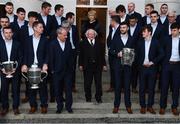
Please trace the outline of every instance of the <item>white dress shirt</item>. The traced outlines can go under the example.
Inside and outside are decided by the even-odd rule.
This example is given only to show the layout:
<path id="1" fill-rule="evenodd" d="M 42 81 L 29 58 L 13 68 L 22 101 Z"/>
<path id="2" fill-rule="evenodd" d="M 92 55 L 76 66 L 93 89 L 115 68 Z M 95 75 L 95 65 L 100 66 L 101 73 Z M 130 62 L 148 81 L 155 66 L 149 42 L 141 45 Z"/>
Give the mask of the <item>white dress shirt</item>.
<path id="1" fill-rule="evenodd" d="M 69 32 L 70 36 L 70 41 L 72 49 L 75 49 L 75 46 L 73 42 L 72 31 L 72 27 Z"/>
<path id="2" fill-rule="evenodd" d="M 28 24 L 28 28 L 29 36 L 30 36 L 34 34 L 34 31 L 32 27 Z"/>
<path id="3" fill-rule="evenodd" d="M 161 15 L 160 18 L 162 25 L 165 21 L 167 16 L 165 15 Z"/>
<path id="4" fill-rule="evenodd" d="M 62 51 L 64 51 L 65 47 L 65 42 L 62 42 L 61 40 L 57 38 L 57 39 L 59 42 L 60 48 L 61 46 Z"/>
<path id="5" fill-rule="evenodd" d="M 10 61 L 11 52 L 12 48 L 12 40 L 5 40 L 5 43 L 8 57 L 8 61 Z"/>
<path id="6" fill-rule="evenodd" d="M 126 45 L 128 39 L 128 35 L 124 34 L 126 35 L 121 34 L 121 39 L 124 45 Z"/>
<path id="7" fill-rule="evenodd" d="M 112 27 L 112 31 L 111 38 L 112 40 L 116 31 L 119 26 L 119 23 L 116 27 Z"/>
<path id="8" fill-rule="evenodd" d="M 168 26 L 169 34 L 170 36 L 171 34 L 171 27 L 170 29 L 171 25 L 169 22 L 169 28 Z"/>
<path id="9" fill-rule="evenodd" d="M 92 40 L 92 44 L 90 39 L 89 38 L 88 40 L 91 46 L 93 44 L 94 46 L 95 42 L 95 39 Z"/>
<path id="10" fill-rule="evenodd" d="M 146 18 L 147 16 L 146 21 L 147 25 L 148 24 L 152 23 L 151 22 L 150 16 L 147 15 Z"/>
<path id="11" fill-rule="evenodd" d="M 41 12 L 41 16 L 45 25 L 47 24 L 47 16 L 42 15 L 42 14 Z"/>
<path id="12" fill-rule="evenodd" d="M 17 22 L 20 28 L 24 25 L 25 21 L 23 21 L 25 20 L 21 21 L 17 19 Z"/>
<path id="13" fill-rule="evenodd" d="M 132 37 L 137 26 L 137 24 L 134 25 L 136 26 L 130 26 L 130 34 Z"/>
<path id="14" fill-rule="evenodd" d="M 37 51 L 40 40 L 40 38 L 36 38 L 33 34 L 33 43 L 34 57 L 34 64 L 37 64 L 38 63 L 37 56 Z"/>
<path id="15" fill-rule="evenodd" d="M 151 23 L 151 27 L 153 28 L 152 35 L 153 36 L 158 24 L 157 22 L 155 23 Z"/>
<path id="16" fill-rule="evenodd" d="M 124 17 L 122 17 L 120 18 L 121 22 L 123 22 L 127 19 L 126 18 L 127 15 L 125 13 Z"/>
<path id="17" fill-rule="evenodd" d="M 55 14 L 56 19 L 58 23 L 58 25 L 61 25 L 62 21 L 61 23 L 61 17 Z"/>
<path id="18" fill-rule="evenodd" d="M 148 63 L 149 61 L 149 53 L 151 41 L 151 39 L 149 40 L 145 40 L 145 55 L 144 64 Z"/>
<path id="19" fill-rule="evenodd" d="M 180 41 L 179 37 L 180 36 L 176 37 L 172 37 L 172 47 L 171 54 L 170 61 L 180 61 L 179 50 L 179 39 Z"/>
<path id="20" fill-rule="evenodd" d="M 8 15 L 10 14 L 6 14 L 6 15 L 9 19 L 10 23 L 14 22 L 14 14 Z"/>

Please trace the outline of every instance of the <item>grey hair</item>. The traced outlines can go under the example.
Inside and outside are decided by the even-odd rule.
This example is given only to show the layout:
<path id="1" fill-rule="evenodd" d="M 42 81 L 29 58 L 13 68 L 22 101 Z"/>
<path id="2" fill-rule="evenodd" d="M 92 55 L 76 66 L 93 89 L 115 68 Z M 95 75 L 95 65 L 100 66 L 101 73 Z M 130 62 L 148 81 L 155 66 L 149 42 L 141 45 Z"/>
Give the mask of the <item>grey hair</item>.
<path id="1" fill-rule="evenodd" d="M 56 31 L 57 34 L 62 34 L 63 31 L 66 31 L 67 32 L 65 28 L 61 27 L 59 27 Z"/>
<path id="2" fill-rule="evenodd" d="M 94 32 L 95 36 L 95 37 L 99 34 L 93 29 L 88 29 L 85 34 L 87 38 L 89 32 L 92 31 Z"/>
<path id="3" fill-rule="evenodd" d="M 66 20 L 62 22 L 61 26 L 64 28 L 71 28 L 71 24 Z"/>

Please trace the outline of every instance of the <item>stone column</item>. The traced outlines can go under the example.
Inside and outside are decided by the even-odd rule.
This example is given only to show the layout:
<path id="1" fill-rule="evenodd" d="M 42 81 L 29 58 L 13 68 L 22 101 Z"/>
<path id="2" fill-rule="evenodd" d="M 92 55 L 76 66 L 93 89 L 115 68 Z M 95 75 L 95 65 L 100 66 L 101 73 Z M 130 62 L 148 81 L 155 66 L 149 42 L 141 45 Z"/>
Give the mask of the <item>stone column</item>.
<path id="1" fill-rule="evenodd" d="M 176 11 L 177 15 L 179 15 L 180 13 L 180 0 L 146 0 L 146 3 L 150 3 L 154 4 L 155 8 L 155 10 L 159 11 L 160 6 L 164 3 L 168 4 L 169 8 L 169 10 Z"/>

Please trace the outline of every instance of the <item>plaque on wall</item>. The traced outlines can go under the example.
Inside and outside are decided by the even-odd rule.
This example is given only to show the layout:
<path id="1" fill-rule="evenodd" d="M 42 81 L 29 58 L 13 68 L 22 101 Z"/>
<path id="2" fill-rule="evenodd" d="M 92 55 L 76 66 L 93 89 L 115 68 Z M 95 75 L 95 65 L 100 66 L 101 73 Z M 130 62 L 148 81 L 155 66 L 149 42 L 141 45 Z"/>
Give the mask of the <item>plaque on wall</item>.
<path id="1" fill-rule="evenodd" d="M 107 0 L 94 0 L 94 5 L 107 5 Z"/>
<path id="2" fill-rule="evenodd" d="M 90 0 L 77 0 L 77 5 L 90 5 Z"/>

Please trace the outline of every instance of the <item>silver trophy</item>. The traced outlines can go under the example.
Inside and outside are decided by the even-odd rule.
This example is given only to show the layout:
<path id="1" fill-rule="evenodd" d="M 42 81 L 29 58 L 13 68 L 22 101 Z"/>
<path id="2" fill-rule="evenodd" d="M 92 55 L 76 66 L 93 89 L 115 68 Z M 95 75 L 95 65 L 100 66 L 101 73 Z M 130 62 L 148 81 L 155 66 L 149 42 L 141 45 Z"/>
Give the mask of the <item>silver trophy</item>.
<path id="1" fill-rule="evenodd" d="M 40 87 L 38 86 L 40 83 L 41 82 L 47 77 L 48 73 L 46 72 L 42 72 L 40 68 L 39 69 L 37 65 L 32 65 L 30 69 L 29 67 L 27 74 L 23 73 L 22 74 L 25 79 L 30 83 L 31 87 L 31 89 L 37 89 Z"/>
<path id="2" fill-rule="evenodd" d="M 6 78 L 11 78 L 14 76 L 12 74 L 14 73 L 18 66 L 18 62 L 16 61 L 6 61 L 1 63 L 2 67 L 2 70 L 3 68 L 6 74 Z"/>
<path id="3" fill-rule="evenodd" d="M 134 49 L 128 48 L 123 48 L 122 53 L 121 61 L 122 65 L 127 65 L 131 66 L 135 58 L 135 54 Z"/>

